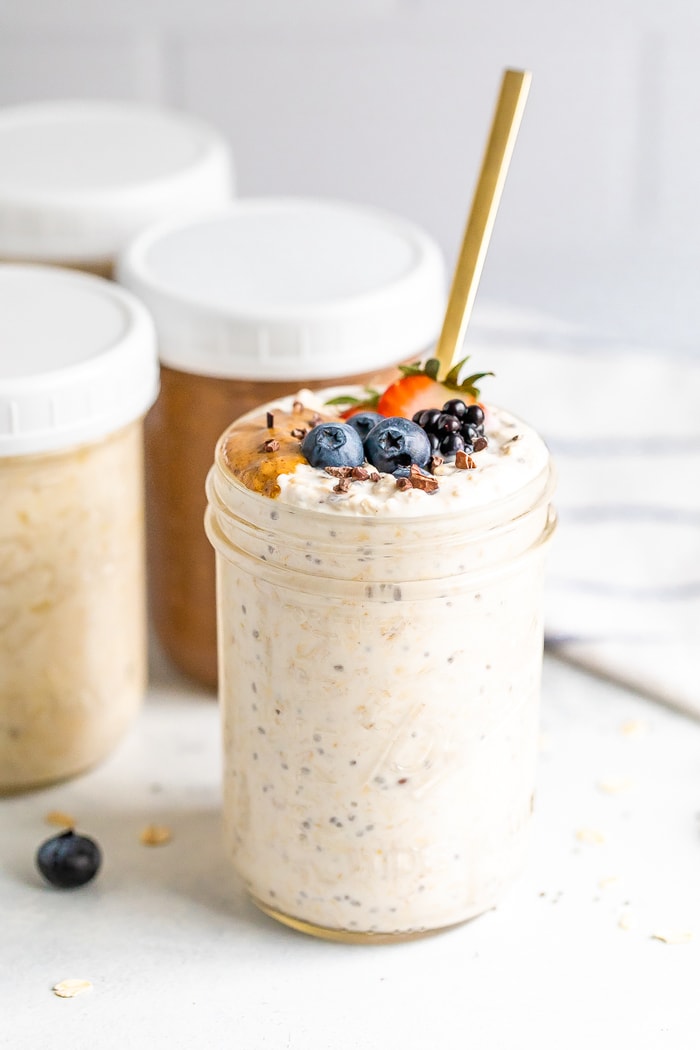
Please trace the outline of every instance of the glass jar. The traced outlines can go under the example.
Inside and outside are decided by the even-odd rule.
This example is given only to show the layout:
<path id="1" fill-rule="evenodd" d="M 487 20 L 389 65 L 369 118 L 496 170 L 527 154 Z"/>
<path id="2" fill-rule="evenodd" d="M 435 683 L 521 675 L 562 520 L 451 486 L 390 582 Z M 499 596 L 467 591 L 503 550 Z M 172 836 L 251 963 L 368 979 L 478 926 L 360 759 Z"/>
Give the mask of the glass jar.
<path id="1" fill-rule="evenodd" d="M 142 233 L 122 255 L 118 278 L 138 295 L 152 313 L 158 330 L 161 364 L 161 395 L 146 421 L 147 524 L 150 610 L 159 640 L 172 661 L 184 672 L 212 688 L 217 679 L 215 576 L 213 553 L 201 526 L 205 507 L 204 484 L 217 438 L 231 421 L 263 400 L 294 393 L 302 385 L 316 389 L 336 378 L 373 386 L 396 374 L 394 365 L 424 351 L 439 333 L 445 303 L 445 272 L 441 251 L 430 237 L 411 223 L 377 210 L 334 201 L 248 199 L 204 217 L 163 223 Z"/>
<path id="2" fill-rule="evenodd" d="M 232 195 L 232 163 L 230 150 L 223 137 L 200 121 L 185 114 L 123 102 L 85 100 L 42 102 L 3 108 L 0 114 L 0 259 L 65 265 L 110 278 L 118 251 L 135 234 L 151 222 L 176 213 L 225 203 Z"/>
<path id="3" fill-rule="evenodd" d="M 382 517 L 334 513 L 267 497 L 245 487 L 227 467 L 225 432 L 208 478 L 207 533 L 216 550 L 224 762 L 224 809 L 228 847 L 253 899 L 266 913 L 299 930 L 340 941 L 379 941 L 410 938 L 464 921 L 495 905 L 525 864 L 534 789 L 543 637 L 542 596 L 544 551 L 556 523 L 550 501 L 554 477 L 544 445 L 535 474 L 517 490 L 465 513 L 464 506 L 416 515 L 393 512 Z"/>
<path id="4" fill-rule="evenodd" d="M 149 316 L 130 294 L 103 279 L 52 268 L 0 264 L 0 527 L 0 791 L 12 793 L 72 776 L 94 765 L 113 749 L 137 713 L 145 687 L 146 657 L 142 445 L 142 418 L 156 397 L 158 378 L 155 336 Z"/>

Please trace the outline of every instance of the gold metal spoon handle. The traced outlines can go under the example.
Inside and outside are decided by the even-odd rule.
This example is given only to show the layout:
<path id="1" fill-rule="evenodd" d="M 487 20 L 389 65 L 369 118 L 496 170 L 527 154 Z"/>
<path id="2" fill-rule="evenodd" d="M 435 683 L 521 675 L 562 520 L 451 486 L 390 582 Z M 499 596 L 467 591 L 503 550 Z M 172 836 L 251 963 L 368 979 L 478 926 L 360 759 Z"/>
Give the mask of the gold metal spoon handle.
<path id="1" fill-rule="evenodd" d="M 526 71 L 507 69 L 504 73 L 488 141 L 474 195 L 453 279 L 442 329 L 434 356 L 440 361 L 440 377 L 444 376 L 457 361 L 471 313 L 507 172 L 523 113 L 532 75 Z"/>

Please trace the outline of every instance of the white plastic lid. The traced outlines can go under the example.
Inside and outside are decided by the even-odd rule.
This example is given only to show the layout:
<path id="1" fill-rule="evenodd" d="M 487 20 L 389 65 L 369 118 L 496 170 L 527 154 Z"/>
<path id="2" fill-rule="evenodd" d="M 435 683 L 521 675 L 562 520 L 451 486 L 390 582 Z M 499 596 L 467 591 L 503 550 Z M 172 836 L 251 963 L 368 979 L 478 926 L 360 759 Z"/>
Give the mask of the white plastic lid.
<path id="1" fill-rule="evenodd" d="M 140 296 L 152 313 L 158 333 L 162 363 L 182 371 L 226 378 L 292 380 L 330 379 L 380 369 L 425 350 L 437 337 L 444 313 L 446 280 L 443 256 L 436 242 L 414 224 L 376 209 L 332 201 L 289 199 L 244 199 L 214 213 L 182 221 L 168 221 L 145 231 L 123 252 L 118 265 L 118 278 Z"/>
<path id="2" fill-rule="evenodd" d="M 217 207 L 230 199 L 232 192 L 232 160 L 226 141 L 209 127 L 184 114 L 125 103 L 94 101 L 66 101 L 7 107 L 0 110 L 0 256 L 6 259 L 43 261 L 92 262 L 112 260 L 127 240 L 151 222 L 185 209 Z"/>
<path id="3" fill-rule="evenodd" d="M 0 265 L 0 457 L 64 449 L 99 439 L 143 415 L 154 401 L 158 390 L 158 366 L 155 330 L 146 309 L 129 293 L 104 279 L 57 268 L 26 265 Z"/>

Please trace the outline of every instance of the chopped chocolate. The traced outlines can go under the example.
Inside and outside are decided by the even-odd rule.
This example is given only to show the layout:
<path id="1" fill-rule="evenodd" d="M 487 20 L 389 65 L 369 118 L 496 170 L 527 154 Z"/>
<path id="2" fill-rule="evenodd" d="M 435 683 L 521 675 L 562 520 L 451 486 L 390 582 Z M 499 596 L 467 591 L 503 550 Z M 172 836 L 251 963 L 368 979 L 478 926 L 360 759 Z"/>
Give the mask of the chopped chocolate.
<path id="1" fill-rule="evenodd" d="M 264 442 L 262 447 L 264 452 L 268 452 L 270 453 L 279 451 L 280 447 L 280 443 L 277 439 L 269 439 Z"/>
<path id="2" fill-rule="evenodd" d="M 472 457 L 464 451 L 462 449 L 456 453 L 455 466 L 459 469 L 476 469 L 476 464 Z"/>
<path id="3" fill-rule="evenodd" d="M 336 485 L 334 486 L 333 491 L 337 493 L 344 493 L 348 492 L 351 484 L 349 477 L 340 477 Z"/>
<path id="4" fill-rule="evenodd" d="M 369 474 L 369 478 L 370 482 L 374 482 L 375 483 L 379 482 L 380 478 L 380 474 L 377 472 L 372 472 Z"/>
<path id="5" fill-rule="evenodd" d="M 368 480 L 370 476 L 369 472 L 365 467 L 357 466 L 352 469 L 351 476 L 353 480 L 362 481 Z"/>
<path id="6" fill-rule="evenodd" d="M 324 466 L 324 471 L 331 476 L 343 479 L 351 476 L 354 468 L 347 466 Z"/>
<path id="7" fill-rule="evenodd" d="M 430 493 L 435 492 L 438 488 L 438 481 L 433 477 L 425 475 L 417 465 L 412 464 L 410 468 L 410 475 L 409 479 L 411 483 L 412 487 Z"/>
<path id="8" fill-rule="evenodd" d="M 295 400 L 292 406 L 292 413 L 299 414 L 303 412 L 305 407 L 301 401 Z"/>
<path id="9" fill-rule="evenodd" d="M 431 458 L 429 466 L 431 473 L 434 473 L 436 469 L 444 464 L 444 458 L 438 455 L 436 455 Z"/>
<path id="10" fill-rule="evenodd" d="M 274 414 L 268 411 L 266 414 L 266 424 L 269 429 L 272 429 L 274 426 Z"/>
<path id="11" fill-rule="evenodd" d="M 478 452 L 484 450 L 488 445 L 488 439 L 484 436 L 479 436 L 475 441 L 473 447 L 474 452 Z"/>
<path id="12" fill-rule="evenodd" d="M 411 480 L 407 477 L 397 477 L 396 480 L 396 486 L 397 490 L 401 491 L 405 491 L 413 487 Z"/>
<path id="13" fill-rule="evenodd" d="M 309 421 L 312 427 L 317 425 L 322 422 L 322 417 L 319 412 L 314 412 L 311 417 Z"/>
<path id="14" fill-rule="evenodd" d="M 295 428 L 290 431 L 291 436 L 297 439 L 301 440 L 305 437 L 308 432 L 305 428 Z"/>

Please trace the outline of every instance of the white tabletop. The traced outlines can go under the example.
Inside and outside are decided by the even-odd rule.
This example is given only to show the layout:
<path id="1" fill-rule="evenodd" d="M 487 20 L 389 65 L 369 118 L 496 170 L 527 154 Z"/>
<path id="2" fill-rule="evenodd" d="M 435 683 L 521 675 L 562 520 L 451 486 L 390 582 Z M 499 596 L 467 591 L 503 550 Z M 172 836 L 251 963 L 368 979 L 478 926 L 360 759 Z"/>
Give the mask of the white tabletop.
<path id="1" fill-rule="evenodd" d="M 3 908 L 0 1013 L 0 1047 L 9 1050 L 68 1050 L 130 1048 L 281 1050 L 432 1050 L 512 1048 L 684 1048 L 696 1045 L 700 1022 L 700 724 L 547 657 L 544 676 L 541 756 L 534 840 L 529 870 L 501 907 L 455 930 L 412 943 L 364 947 L 325 943 L 290 931 L 262 915 L 247 901 L 223 851 L 219 821 L 219 741 L 216 703 L 163 667 L 157 666 L 143 716 L 115 755 L 103 767 L 72 783 L 0 802 L 0 898 Z M 77 891 L 59 891 L 43 884 L 34 867 L 35 847 L 53 832 L 44 819 L 55 808 L 69 813 L 104 847 L 104 866 L 95 882 Z M 86 978 L 94 987 L 75 999 L 59 999 L 51 987 L 65 978 Z M 170 827 L 173 840 L 156 848 L 140 844 L 140 832 L 151 821 Z"/>

